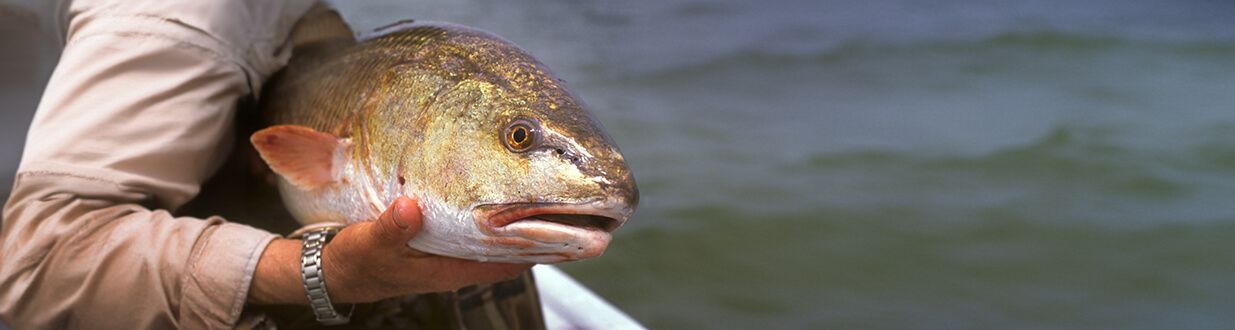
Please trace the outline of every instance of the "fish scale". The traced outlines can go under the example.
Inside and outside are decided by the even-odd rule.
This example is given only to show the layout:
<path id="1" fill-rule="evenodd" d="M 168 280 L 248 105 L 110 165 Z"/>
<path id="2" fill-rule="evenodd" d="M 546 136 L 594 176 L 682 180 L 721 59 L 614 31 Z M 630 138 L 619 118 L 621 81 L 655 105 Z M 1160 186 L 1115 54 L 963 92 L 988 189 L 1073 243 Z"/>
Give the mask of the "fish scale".
<path id="1" fill-rule="evenodd" d="M 432 253 L 477 260 L 553 263 L 599 256 L 607 248 L 612 231 L 630 218 L 638 202 L 638 190 L 619 150 L 586 108 L 543 64 L 510 42 L 483 31 L 452 24 L 400 22 L 356 40 L 350 34 L 316 30 L 317 35 L 295 45 L 291 62 L 269 82 L 262 96 L 262 112 L 272 126 L 253 135 L 252 142 L 280 179 L 280 193 L 296 219 L 306 224 L 325 222 L 353 223 L 372 219 L 399 196 L 416 197 L 425 212 L 424 230 L 408 245 Z M 522 129 L 526 149 L 514 148 L 514 129 Z"/>

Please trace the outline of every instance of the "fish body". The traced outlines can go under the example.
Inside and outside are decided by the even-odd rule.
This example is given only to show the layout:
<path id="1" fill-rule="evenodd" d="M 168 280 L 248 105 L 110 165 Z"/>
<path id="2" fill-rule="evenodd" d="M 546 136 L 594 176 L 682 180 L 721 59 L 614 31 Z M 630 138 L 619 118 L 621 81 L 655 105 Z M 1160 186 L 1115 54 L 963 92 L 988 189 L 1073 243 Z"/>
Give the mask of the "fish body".
<path id="1" fill-rule="evenodd" d="M 489 33 L 458 25 L 439 23 L 403 23 L 383 28 L 361 39 L 316 37 L 311 46 L 299 47 L 289 64 L 265 88 L 260 107 L 272 125 L 250 136 L 261 157 L 279 177 L 279 190 L 289 211 L 303 224 L 332 222 L 350 224 L 374 219 L 400 195 L 418 199 L 424 216 L 423 230 L 408 245 L 435 254 L 485 261 L 551 263 L 582 259 L 601 255 L 610 243 L 611 233 L 630 218 L 639 200 L 635 180 L 616 145 L 579 99 L 541 63 L 513 44 Z"/>

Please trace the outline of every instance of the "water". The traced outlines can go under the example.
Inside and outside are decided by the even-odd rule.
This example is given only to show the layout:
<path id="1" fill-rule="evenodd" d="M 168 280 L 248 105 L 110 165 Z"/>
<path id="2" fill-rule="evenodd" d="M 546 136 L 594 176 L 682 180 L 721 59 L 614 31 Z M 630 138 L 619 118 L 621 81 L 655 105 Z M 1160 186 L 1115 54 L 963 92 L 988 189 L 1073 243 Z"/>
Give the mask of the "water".
<path id="1" fill-rule="evenodd" d="M 653 328 L 965 328 L 1214 328 L 1235 326 L 1235 202 L 1235 5 L 1229 2 L 885 1 L 860 4 L 837 1 L 643 1 L 619 2 L 417 2 L 413 16 L 460 22 L 496 31 L 536 53 L 590 103 L 626 153 L 641 186 L 644 201 L 633 223 L 619 232 L 606 257 L 568 265 L 563 268 Z M 351 9 L 351 16 L 385 22 L 397 15 L 390 5 Z"/>
<path id="2" fill-rule="evenodd" d="M 561 267 L 647 325 L 663 329 L 834 328 L 1230 328 L 1235 319 L 1235 119 L 1235 3 L 1227 1 L 879 1 L 863 3 L 795 0 L 759 1 L 399 1 L 345 3 L 344 15 L 363 30 L 408 17 L 457 22 L 493 31 L 523 46 L 556 70 L 589 104 L 623 149 L 642 187 L 642 204 L 633 222 L 620 230 L 606 256 Z"/>

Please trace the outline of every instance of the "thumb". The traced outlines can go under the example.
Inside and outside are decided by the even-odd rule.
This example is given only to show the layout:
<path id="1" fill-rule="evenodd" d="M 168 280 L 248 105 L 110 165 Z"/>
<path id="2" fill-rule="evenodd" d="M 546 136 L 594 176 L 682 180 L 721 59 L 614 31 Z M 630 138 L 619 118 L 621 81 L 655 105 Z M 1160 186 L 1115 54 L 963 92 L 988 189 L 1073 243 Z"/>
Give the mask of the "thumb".
<path id="1" fill-rule="evenodd" d="M 380 215 L 376 221 L 371 222 L 365 228 L 375 244 L 381 246 L 406 246 L 406 242 L 416 236 L 422 228 L 422 216 L 421 211 L 416 200 L 405 197 L 399 197 Z"/>

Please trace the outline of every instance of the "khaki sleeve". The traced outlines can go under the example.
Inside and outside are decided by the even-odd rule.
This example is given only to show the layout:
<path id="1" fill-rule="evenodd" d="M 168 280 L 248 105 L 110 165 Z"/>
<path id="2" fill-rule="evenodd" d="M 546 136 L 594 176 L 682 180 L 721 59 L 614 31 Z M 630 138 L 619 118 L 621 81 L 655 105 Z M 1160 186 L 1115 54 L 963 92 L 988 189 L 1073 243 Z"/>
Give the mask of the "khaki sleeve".
<path id="1" fill-rule="evenodd" d="M 310 7 L 311 1 L 160 1 L 150 0 L 105 1 L 77 0 L 67 9 L 65 49 L 36 112 L 10 199 L 5 205 L 0 233 L 0 318 L 15 328 L 230 328 L 238 321 L 259 256 L 275 234 L 218 219 L 175 218 L 168 213 L 191 199 L 225 156 L 237 99 L 258 91 L 262 79 L 285 63 L 287 54 L 279 48 L 294 21 Z"/>

